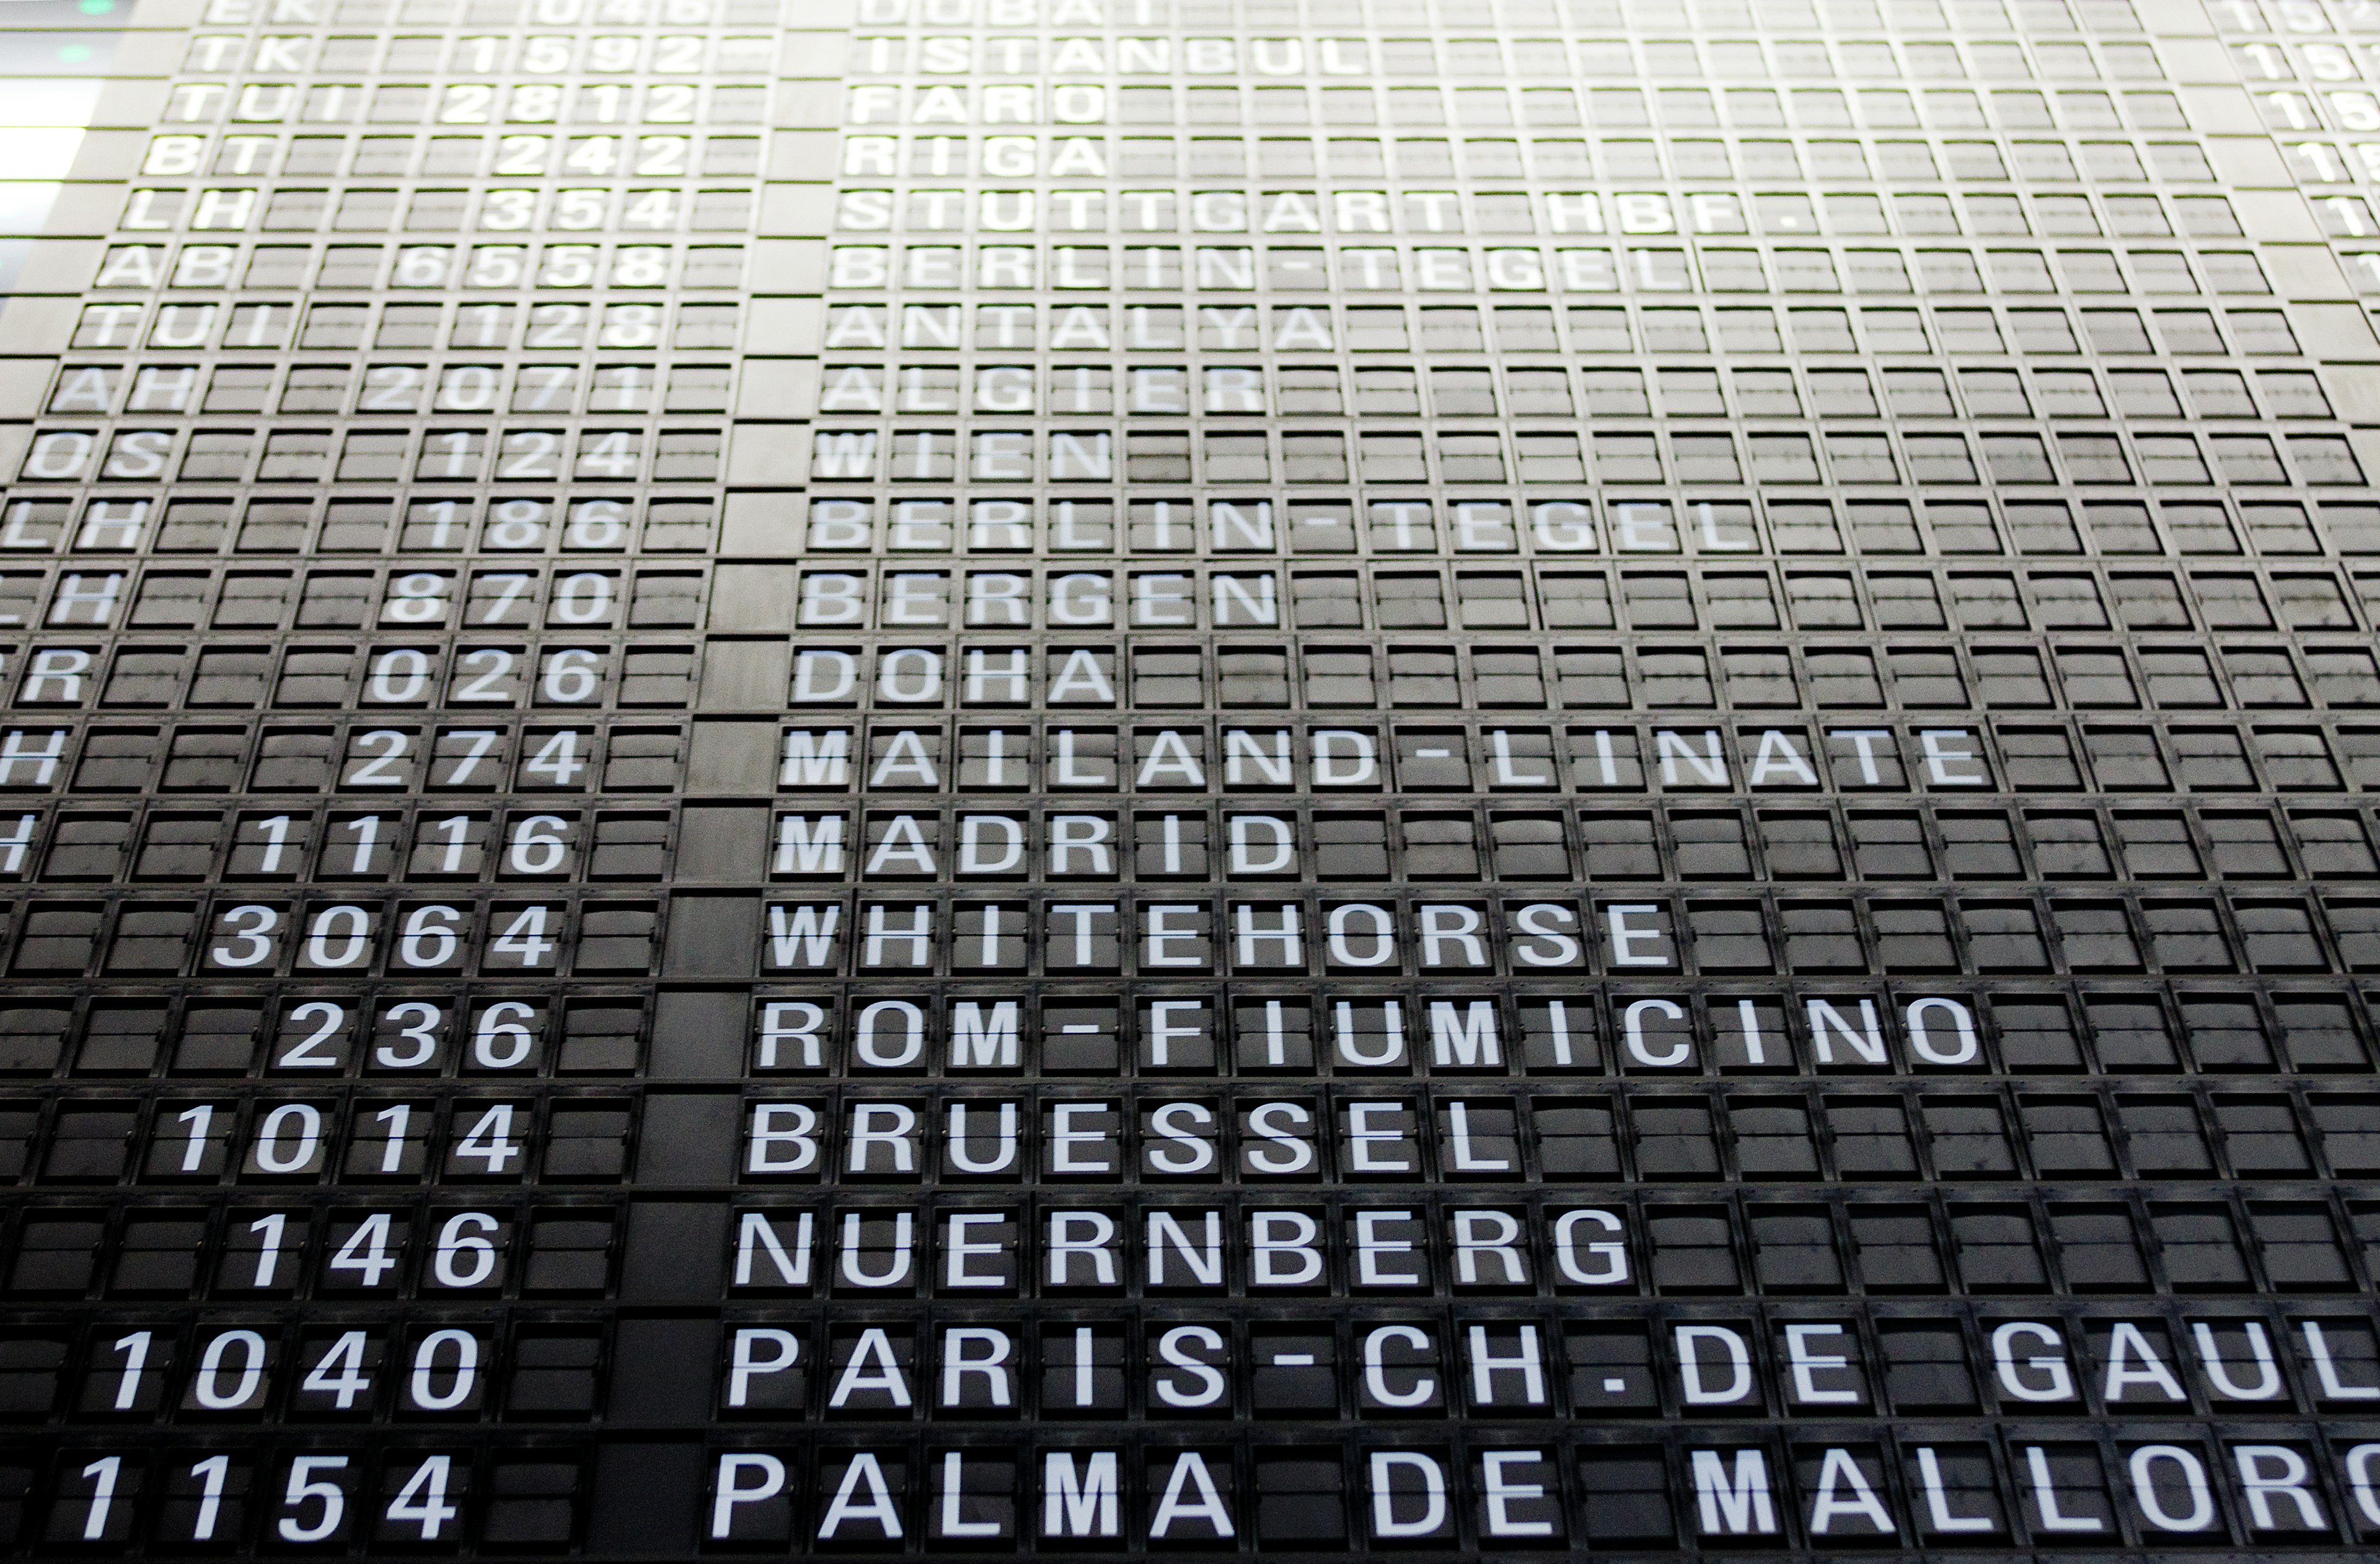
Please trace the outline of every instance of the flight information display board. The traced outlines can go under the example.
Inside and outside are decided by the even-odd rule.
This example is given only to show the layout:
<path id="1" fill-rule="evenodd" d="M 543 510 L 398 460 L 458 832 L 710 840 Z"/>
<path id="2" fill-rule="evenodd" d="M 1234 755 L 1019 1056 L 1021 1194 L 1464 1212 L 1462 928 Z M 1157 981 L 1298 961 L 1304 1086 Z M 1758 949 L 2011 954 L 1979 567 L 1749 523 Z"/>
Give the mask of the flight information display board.
<path id="1" fill-rule="evenodd" d="M 2360 1556 L 2380 1540 L 2380 6 L 2344 0 L 23 0 L 0 18 L 0 1548 L 13 1557 L 1575 1555 L 2158 1552 Z"/>

